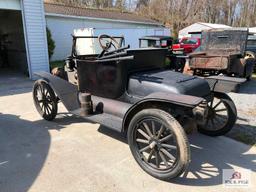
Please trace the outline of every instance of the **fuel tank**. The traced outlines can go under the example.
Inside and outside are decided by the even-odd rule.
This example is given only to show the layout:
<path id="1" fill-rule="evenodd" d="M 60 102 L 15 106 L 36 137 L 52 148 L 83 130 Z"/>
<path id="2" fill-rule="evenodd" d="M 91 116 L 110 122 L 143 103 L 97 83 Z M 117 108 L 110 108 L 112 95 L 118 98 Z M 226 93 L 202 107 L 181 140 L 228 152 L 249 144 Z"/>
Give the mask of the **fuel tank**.
<path id="1" fill-rule="evenodd" d="M 128 86 L 128 93 L 133 96 L 144 97 L 154 92 L 165 92 L 172 93 L 189 95 L 201 97 L 206 98 L 210 93 L 210 88 L 208 83 L 205 79 L 180 73 L 175 72 L 168 70 L 156 70 L 154 71 L 146 71 L 133 74 L 129 77 Z"/>

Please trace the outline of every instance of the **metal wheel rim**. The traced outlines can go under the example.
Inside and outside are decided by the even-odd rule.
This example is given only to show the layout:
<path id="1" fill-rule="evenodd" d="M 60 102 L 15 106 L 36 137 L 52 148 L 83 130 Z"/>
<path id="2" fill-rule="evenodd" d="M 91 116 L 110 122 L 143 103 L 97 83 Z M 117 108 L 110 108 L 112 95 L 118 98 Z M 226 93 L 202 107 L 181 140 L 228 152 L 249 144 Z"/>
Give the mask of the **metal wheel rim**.
<path id="1" fill-rule="evenodd" d="M 145 165 L 158 171 L 166 171 L 174 168 L 177 163 L 179 159 L 179 150 L 176 137 L 171 129 L 168 129 L 159 119 L 152 117 L 148 118 L 143 118 L 137 125 L 136 130 L 134 133 L 134 141 L 136 144 L 135 146 L 137 154 L 142 161 Z"/>
<path id="2" fill-rule="evenodd" d="M 228 122 L 229 117 L 227 104 L 222 100 L 215 97 L 214 97 L 212 101 L 210 103 L 208 107 L 209 111 L 209 114 L 206 121 L 206 126 L 205 126 L 207 129 L 215 131 L 223 129 L 227 124 Z"/>
<path id="3" fill-rule="evenodd" d="M 54 101 L 51 95 L 49 90 L 46 86 L 42 85 L 38 85 L 35 89 L 35 99 L 37 104 L 40 108 L 44 114 L 49 115 L 51 115 L 53 111 Z"/>

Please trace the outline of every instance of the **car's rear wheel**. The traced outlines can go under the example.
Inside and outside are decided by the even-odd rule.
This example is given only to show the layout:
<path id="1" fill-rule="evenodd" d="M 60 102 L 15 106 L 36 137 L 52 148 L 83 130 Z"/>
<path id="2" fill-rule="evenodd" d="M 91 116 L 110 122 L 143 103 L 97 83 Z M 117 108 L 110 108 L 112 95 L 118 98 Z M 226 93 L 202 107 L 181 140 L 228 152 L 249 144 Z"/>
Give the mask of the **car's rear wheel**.
<path id="1" fill-rule="evenodd" d="M 58 108 L 58 100 L 54 92 L 48 83 L 47 83 L 43 81 L 39 80 L 35 82 L 33 89 L 33 96 L 34 104 L 39 114 L 46 120 L 50 121 L 54 119 L 56 117 Z"/>
<path id="2" fill-rule="evenodd" d="M 237 117 L 237 111 L 235 105 L 232 100 L 228 95 L 224 93 L 214 92 L 214 97 L 211 102 L 208 103 L 208 114 L 206 122 L 204 125 L 199 125 L 198 127 L 198 131 L 203 134 L 211 136 L 218 136 L 223 135 L 230 131 L 233 127 L 236 121 Z"/>
<path id="3" fill-rule="evenodd" d="M 245 59 L 244 73 L 243 77 L 245 77 L 248 81 L 251 80 L 253 72 L 255 71 L 256 59 L 252 57 L 249 57 Z"/>
<path id="4" fill-rule="evenodd" d="M 254 64 L 255 63 L 256 55 L 254 52 L 250 51 L 246 51 L 245 53 L 245 57 L 244 57 L 247 61 L 247 59 L 254 60 Z M 256 72 L 256 63 L 254 66 L 253 72 Z M 246 80 L 251 80 L 251 75 L 250 77 L 245 77 L 248 79 Z"/>
<path id="5" fill-rule="evenodd" d="M 179 123 L 168 113 L 162 110 L 156 109 L 144 109 L 136 114 L 131 121 L 128 128 L 128 142 L 132 153 L 135 159 L 142 169 L 151 175 L 155 177 L 163 180 L 167 180 L 178 176 L 184 172 L 188 165 L 190 160 L 190 149 L 188 140 L 186 135 L 183 129 Z"/>

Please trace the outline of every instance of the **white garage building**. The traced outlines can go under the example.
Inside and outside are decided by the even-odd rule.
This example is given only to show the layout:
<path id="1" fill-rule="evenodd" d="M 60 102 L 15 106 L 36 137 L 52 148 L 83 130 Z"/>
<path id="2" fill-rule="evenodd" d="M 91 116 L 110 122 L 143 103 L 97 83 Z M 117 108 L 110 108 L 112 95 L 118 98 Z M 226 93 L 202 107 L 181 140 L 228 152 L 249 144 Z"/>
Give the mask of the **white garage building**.
<path id="1" fill-rule="evenodd" d="M 7 65 L 13 69 L 28 74 L 32 78 L 34 72 L 43 70 L 48 72 L 49 68 L 47 43 L 45 25 L 45 20 L 44 9 L 42 0 L 0 0 L 0 40 L 1 44 L 0 67 Z M 3 55 L 7 55 L 8 59 L 6 60 L 9 62 L 5 62 Z M 8 49 L 4 48 L 8 46 Z"/>
<path id="2" fill-rule="evenodd" d="M 249 29 L 249 33 L 254 34 L 252 35 L 256 35 L 256 27 L 252 27 L 250 28 Z"/>
<path id="3" fill-rule="evenodd" d="M 152 20 L 136 15 L 128 13 L 123 13 L 112 11 L 106 11 L 95 9 L 88 9 L 55 4 L 51 3 L 44 3 L 43 0 L 0 0 L 0 71 L 5 71 L 2 67 L 7 67 L 11 70 L 20 72 L 27 75 L 31 78 L 34 78 L 34 73 L 38 71 L 49 71 L 49 62 L 47 42 L 46 31 L 46 24 L 50 29 L 56 46 L 52 60 L 63 60 L 70 53 L 71 47 L 71 35 L 74 31 L 74 29 L 83 28 L 97 28 L 99 32 L 104 33 L 123 35 L 132 42 L 138 42 L 138 37 L 145 35 L 160 34 L 170 34 L 169 30 L 164 28 L 158 23 Z M 133 48 L 138 45 L 132 44 Z"/>
<path id="4" fill-rule="evenodd" d="M 201 32 L 204 30 L 212 29 L 225 28 L 231 28 L 230 26 L 222 24 L 205 23 L 201 22 L 196 22 L 198 23 L 195 23 L 191 25 L 186 27 L 179 31 L 179 38 L 185 37 L 189 37 L 193 36 L 195 37 L 199 37 L 201 36 Z"/>
<path id="5" fill-rule="evenodd" d="M 50 60 L 63 60 L 71 51 L 71 44 L 72 42 L 71 35 L 74 31 L 74 29 L 94 28 L 94 35 L 98 35 L 104 33 L 117 36 L 123 35 L 125 38 L 126 44 L 130 44 L 132 48 L 138 47 L 139 43 L 138 39 L 142 36 L 147 35 L 170 35 L 170 30 L 164 27 L 159 23 L 153 20 L 137 15 L 129 13 L 123 13 L 115 11 L 108 11 L 104 10 L 83 8 L 63 5 L 50 3 L 45 3 L 45 9 L 46 21 L 47 25 L 51 32 L 56 45 L 54 54 Z"/>

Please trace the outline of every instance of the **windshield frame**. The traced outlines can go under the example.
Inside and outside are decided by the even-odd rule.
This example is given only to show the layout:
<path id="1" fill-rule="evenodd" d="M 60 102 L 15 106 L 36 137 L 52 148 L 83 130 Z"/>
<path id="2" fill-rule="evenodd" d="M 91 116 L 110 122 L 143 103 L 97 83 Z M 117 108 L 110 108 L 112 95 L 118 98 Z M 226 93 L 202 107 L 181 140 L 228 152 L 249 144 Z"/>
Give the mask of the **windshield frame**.
<path id="1" fill-rule="evenodd" d="M 72 35 L 73 39 L 71 54 L 71 55 L 75 57 L 80 55 L 77 55 L 76 45 L 77 39 L 83 38 L 83 39 L 87 38 L 88 39 L 97 39 L 100 37 L 98 36 L 76 36 Z M 125 41 L 124 36 L 110 36 L 117 39 L 120 39 L 120 42 L 119 47 L 125 46 Z M 90 55 L 89 53 L 88 55 Z"/>

